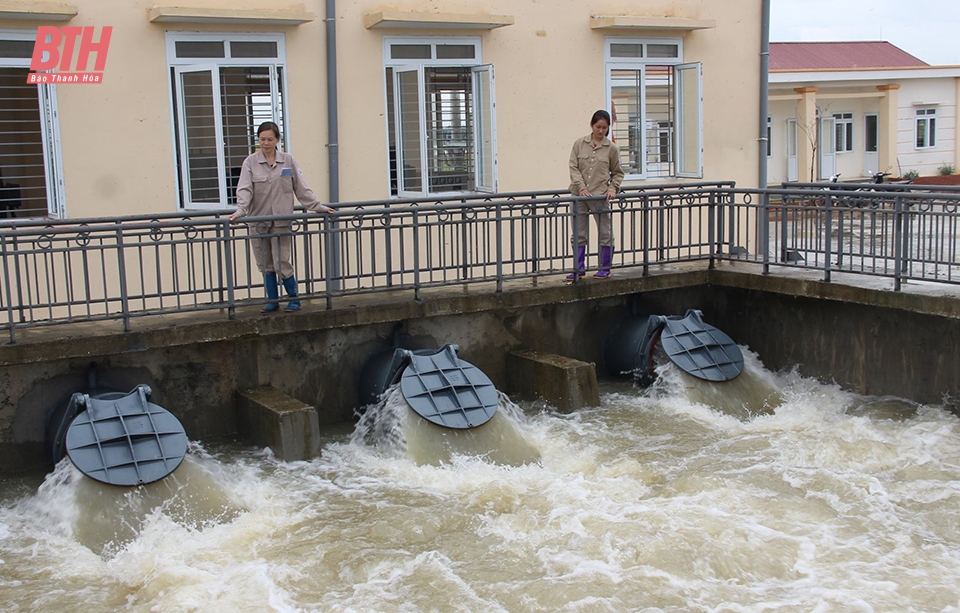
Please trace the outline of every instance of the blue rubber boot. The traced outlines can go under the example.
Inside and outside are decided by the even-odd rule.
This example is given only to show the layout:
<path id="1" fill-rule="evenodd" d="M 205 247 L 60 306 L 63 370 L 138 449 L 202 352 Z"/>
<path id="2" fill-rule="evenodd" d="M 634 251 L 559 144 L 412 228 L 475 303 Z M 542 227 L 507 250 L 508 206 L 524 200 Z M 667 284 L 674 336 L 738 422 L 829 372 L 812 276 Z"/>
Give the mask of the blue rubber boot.
<path id="1" fill-rule="evenodd" d="M 576 272 L 568 274 L 564 280 L 569 283 L 573 282 L 578 278 L 584 278 L 585 272 L 586 246 L 578 246 Z"/>
<path id="2" fill-rule="evenodd" d="M 264 279 L 265 293 L 270 302 L 262 307 L 261 313 L 269 313 L 278 311 L 280 306 L 277 300 L 279 297 L 279 292 L 277 276 L 276 272 L 264 273 Z"/>
<path id="3" fill-rule="evenodd" d="M 283 285 L 287 295 L 291 300 L 284 309 L 284 312 L 294 312 L 300 309 L 301 305 L 300 301 L 296 299 L 298 295 L 297 290 L 297 282 L 295 277 L 291 276 L 290 277 L 283 279 Z"/>

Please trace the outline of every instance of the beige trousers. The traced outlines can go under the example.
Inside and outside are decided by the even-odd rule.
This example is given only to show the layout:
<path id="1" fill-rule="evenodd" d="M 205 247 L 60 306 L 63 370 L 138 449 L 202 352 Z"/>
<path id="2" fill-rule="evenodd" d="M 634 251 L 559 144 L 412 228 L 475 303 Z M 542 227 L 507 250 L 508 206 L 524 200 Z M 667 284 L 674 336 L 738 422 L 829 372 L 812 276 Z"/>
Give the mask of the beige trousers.
<path id="1" fill-rule="evenodd" d="M 292 237 L 289 226 L 276 224 L 269 222 L 261 222 L 250 226 L 251 239 L 255 258 L 258 268 L 263 274 L 276 272 L 280 274 L 280 280 L 291 277 L 295 271 L 292 265 Z"/>
<path id="2" fill-rule="evenodd" d="M 583 246 L 587 244 L 589 225 L 589 218 L 592 216 L 597 220 L 600 246 L 613 246 L 612 217 L 610 210 L 610 200 L 604 199 L 581 201 L 576 202 L 578 216 L 576 216 L 577 233 L 573 240 L 575 246 Z"/>

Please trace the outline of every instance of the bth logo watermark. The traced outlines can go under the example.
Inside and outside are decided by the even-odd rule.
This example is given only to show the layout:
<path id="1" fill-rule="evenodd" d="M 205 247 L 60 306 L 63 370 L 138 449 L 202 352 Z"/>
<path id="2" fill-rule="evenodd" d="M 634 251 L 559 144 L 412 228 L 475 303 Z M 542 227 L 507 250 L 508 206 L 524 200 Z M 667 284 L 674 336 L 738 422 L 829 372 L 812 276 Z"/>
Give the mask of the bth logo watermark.
<path id="1" fill-rule="evenodd" d="M 67 26 L 61 27 L 39 25 L 30 66 L 31 73 L 27 76 L 27 84 L 102 83 L 112 29 L 112 26 L 103 26 L 98 40 L 94 40 L 95 30 L 94 26 Z M 87 72 L 87 66 L 91 54 L 96 54 L 93 71 Z M 71 63 L 76 47 L 77 51 L 76 62 L 71 72 Z M 56 72 L 37 72 L 54 70 Z"/>

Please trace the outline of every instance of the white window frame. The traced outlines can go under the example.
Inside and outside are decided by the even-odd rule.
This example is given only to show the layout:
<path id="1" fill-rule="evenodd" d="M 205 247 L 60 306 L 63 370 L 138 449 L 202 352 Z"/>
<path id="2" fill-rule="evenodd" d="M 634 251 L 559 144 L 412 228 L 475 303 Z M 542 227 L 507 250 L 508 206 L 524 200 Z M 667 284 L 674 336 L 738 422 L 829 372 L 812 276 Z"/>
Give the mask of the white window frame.
<path id="1" fill-rule="evenodd" d="M 854 118 L 852 112 L 840 112 L 832 114 L 835 120 L 834 128 L 835 150 L 838 154 L 850 152 L 854 151 Z"/>
<path id="2" fill-rule="evenodd" d="M 932 149 L 936 148 L 936 119 L 937 111 L 936 107 L 923 107 L 915 109 L 914 136 L 914 141 L 915 149 L 921 150 Z M 924 132 L 923 144 L 919 144 L 921 129 L 921 125 L 925 125 Z"/>
<path id="3" fill-rule="evenodd" d="M 643 149 L 639 156 L 640 172 L 625 174 L 625 180 L 663 179 L 669 176 L 695 178 L 703 178 L 703 107 L 702 66 L 701 62 L 683 63 L 683 39 L 679 37 L 660 38 L 607 36 L 604 41 L 605 83 L 605 104 L 613 116 L 613 70 L 638 70 L 641 80 L 639 123 L 645 132 L 640 138 Z M 653 126 L 648 125 L 646 91 L 646 66 L 673 66 L 674 111 L 669 163 L 674 164 L 674 172 L 669 175 L 650 176 L 647 130 Z M 676 58 L 650 57 L 647 51 L 649 45 L 674 45 L 677 49 Z M 641 57 L 620 57 L 612 54 L 613 44 L 621 45 L 642 45 Z M 690 81 L 680 75 L 693 74 L 696 78 Z M 690 129 L 695 130 L 692 139 L 687 137 Z"/>
<path id="4" fill-rule="evenodd" d="M 496 95 L 494 73 L 494 68 L 492 64 L 481 64 L 472 68 L 473 89 L 475 106 L 485 105 L 484 112 L 477 114 L 473 123 L 475 152 L 474 157 L 475 188 L 480 192 L 492 193 L 496 192 L 497 180 L 497 158 L 496 115 L 495 111 L 496 103 Z M 486 98 L 482 97 L 485 92 Z"/>
<path id="5" fill-rule="evenodd" d="M 385 111 L 385 130 L 388 136 L 392 127 L 397 139 L 395 159 L 391 161 L 387 150 L 387 169 L 392 163 L 396 166 L 397 193 L 393 194 L 390 172 L 387 173 L 387 191 L 395 198 L 429 196 L 442 192 L 431 192 L 431 178 L 427 159 L 429 146 L 426 125 L 425 68 L 451 67 L 470 69 L 472 75 L 473 117 L 473 166 L 475 185 L 474 191 L 443 191 L 444 196 L 476 192 L 493 194 L 497 189 L 498 181 L 495 84 L 493 65 L 483 63 L 482 40 L 480 36 L 383 36 L 382 43 L 384 71 L 391 70 L 393 80 L 394 116 Z M 404 189 L 403 168 L 404 151 L 399 142 L 400 134 L 398 72 L 410 72 L 416 70 L 417 76 L 420 135 L 419 154 L 421 190 Z M 431 58 L 392 58 L 392 45 L 430 45 Z M 436 58 L 436 47 L 444 44 L 470 46 L 474 48 L 474 58 Z M 392 108 L 386 98 L 389 93 L 384 79 L 384 109 Z M 489 154 L 485 158 L 481 153 L 481 148 Z M 486 93 L 485 101 L 477 98 Z"/>
<path id="6" fill-rule="evenodd" d="M 42 134 L 41 139 L 43 151 L 45 183 L 47 198 L 47 213 L 51 218 L 62 219 L 67 217 L 61 142 L 59 123 L 59 113 L 56 87 L 51 84 L 38 84 L 38 100 Z M 34 42 L 38 31 L 34 28 L 30 30 L 14 29 L 0 29 L 0 39 Z M 1 57 L 0 66 L 8 68 L 30 68 L 31 58 L 15 58 Z"/>
<path id="7" fill-rule="evenodd" d="M 786 122 L 785 147 L 786 151 L 787 171 L 787 181 L 798 181 L 799 163 L 798 157 L 799 145 L 798 122 L 796 118 L 788 118 Z"/>
<path id="8" fill-rule="evenodd" d="M 827 116 L 818 115 L 819 119 L 819 145 L 817 150 L 818 158 L 819 180 L 826 180 L 836 173 L 836 151 L 835 124 L 836 120 L 832 115 Z"/>
<path id="9" fill-rule="evenodd" d="M 165 38 L 168 77 L 172 68 L 176 74 L 178 85 L 181 73 L 211 71 L 214 100 L 220 100 L 219 69 L 223 67 L 268 68 L 270 76 L 272 116 L 282 118 L 278 123 L 281 130 L 282 150 L 291 151 L 289 96 L 284 94 L 282 113 L 280 107 L 279 94 L 275 86 L 278 68 L 282 70 L 281 91 L 288 92 L 288 75 L 285 45 L 285 35 L 281 33 L 221 32 L 201 32 L 167 31 Z M 216 106 L 216 138 L 220 145 L 217 149 L 217 169 L 220 197 L 220 202 L 194 202 L 189 199 L 187 179 L 188 166 L 185 162 L 178 167 L 178 159 L 185 159 L 186 148 L 182 118 L 182 92 L 174 90 L 172 81 L 167 77 L 174 173 L 178 173 L 177 190 L 178 210 L 193 210 L 216 209 L 228 207 L 228 187 L 226 183 L 226 161 L 224 152 L 223 115 L 218 102 Z M 205 58 L 181 58 L 176 55 L 176 42 L 212 42 L 223 41 L 225 51 L 231 42 L 275 42 L 277 47 L 276 58 L 239 57 Z"/>

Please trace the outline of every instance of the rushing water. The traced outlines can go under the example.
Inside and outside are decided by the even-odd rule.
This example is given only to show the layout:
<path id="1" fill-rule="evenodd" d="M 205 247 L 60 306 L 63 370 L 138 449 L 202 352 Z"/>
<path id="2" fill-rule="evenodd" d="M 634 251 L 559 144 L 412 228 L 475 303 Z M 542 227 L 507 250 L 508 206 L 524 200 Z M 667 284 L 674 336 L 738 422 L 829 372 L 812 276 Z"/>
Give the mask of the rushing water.
<path id="1" fill-rule="evenodd" d="M 377 426 L 372 418 L 331 438 L 315 462 L 282 463 L 266 453 L 229 445 L 194 447 L 181 467 L 164 482 L 133 490 L 98 486 L 64 462 L 40 485 L 25 478 L 5 480 L 0 498 L 0 606 L 6 611 L 315 611 L 319 612 L 732 611 L 960 611 L 960 420 L 941 409 L 888 398 L 864 398 L 787 373 L 769 373 L 747 352 L 745 373 L 730 387 L 703 385 L 668 367 L 655 387 L 642 392 L 625 383 L 604 385 L 601 407 L 564 415 L 532 409 L 499 411 L 500 429 L 486 439 L 470 438 L 471 454 L 458 453 L 459 443 L 443 442 L 402 413 Z M 486 440 L 512 449 L 473 455 Z M 394 431 L 393 441 L 376 440 L 377 428 Z"/>

